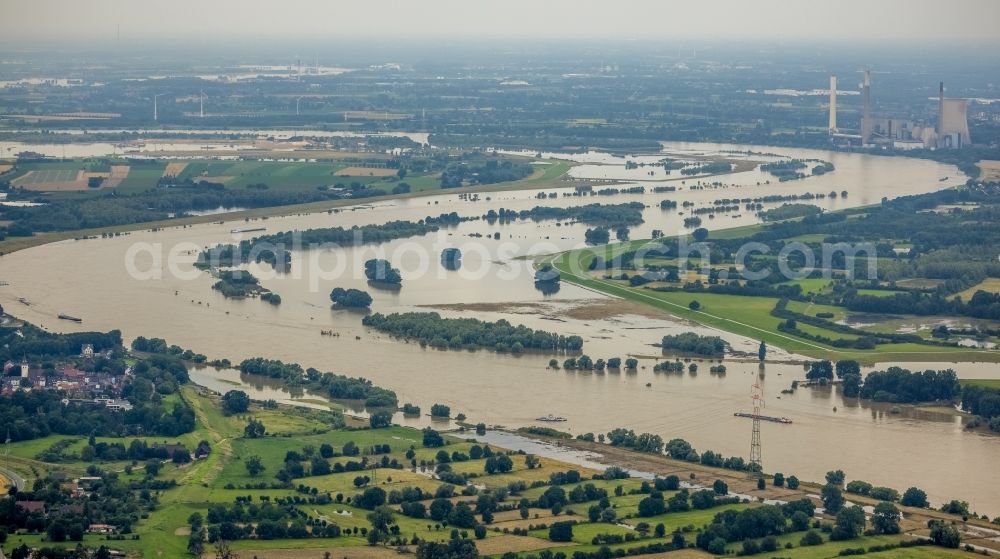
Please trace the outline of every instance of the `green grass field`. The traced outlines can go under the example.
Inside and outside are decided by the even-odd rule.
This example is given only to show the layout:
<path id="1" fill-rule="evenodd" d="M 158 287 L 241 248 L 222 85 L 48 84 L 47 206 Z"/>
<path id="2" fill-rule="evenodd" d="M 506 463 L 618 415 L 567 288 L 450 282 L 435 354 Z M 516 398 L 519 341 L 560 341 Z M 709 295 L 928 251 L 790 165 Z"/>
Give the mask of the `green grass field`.
<path id="1" fill-rule="evenodd" d="M 17 180 L 18 185 L 26 185 L 56 182 L 70 182 L 75 181 L 78 173 L 77 169 L 68 169 L 46 168 L 33 171 L 29 174 Z"/>
<path id="2" fill-rule="evenodd" d="M 975 386 L 981 386 L 991 388 L 1000 389 L 1000 379 L 960 379 L 960 383 L 964 385 Z"/>
<path id="3" fill-rule="evenodd" d="M 440 190 L 440 180 L 437 173 L 431 174 L 408 173 L 402 181 L 397 176 L 379 177 L 362 172 L 355 175 L 335 175 L 339 170 L 355 166 L 348 162 L 308 162 L 244 160 L 228 161 L 192 159 L 185 161 L 174 161 L 186 165 L 177 178 L 220 182 L 228 188 L 241 189 L 253 184 L 266 184 L 269 188 L 284 191 L 310 191 L 320 187 L 344 184 L 360 183 L 390 194 L 393 188 L 402 182 L 409 184 L 413 193 Z M 129 174 L 116 189 L 126 193 L 140 192 L 155 186 L 164 173 L 167 164 L 162 161 L 146 164 L 131 164 L 126 160 L 116 160 L 108 158 L 97 161 L 86 159 L 18 164 L 17 173 L 11 175 L 11 181 L 35 171 L 29 176 L 18 181 L 24 185 L 75 180 L 77 171 L 85 167 L 104 170 L 115 164 L 130 165 Z M 492 190 L 502 190 L 514 187 L 528 188 L 544 186 L 558 179 L 567 172 L 572 164 L 562 161 L 554 161 L 549 165 L 541 166 L 531 177 L 518 181 L 485 186 Z M 50 192 L 50 196 L 62 198 L 77 198 L 102 192 L 96 188 L 71 191 Z"/>
<path id="4" fill-rule="evenodd" d="M 331 550 L 332 556 L 385 557 L 381 549 L 368 547 L 364 532 L 371 527 L 367 511 L 349 502 L 366 489 L 353 482 L 361 474 L 374 477 L 370 483 L 388 492 L 406 487 L 418 487 L 430 494 L 443 484 L 418 468 L 410 468 L 405 453 L 412 447 L 416 464 L 433 463 L 440 448 L 423 448 L 421 431 L 409 428 L 361 429 L 332 429 L 320 411 L 294 408 L 254 409 L 245 414 L 226 416 L 220 413 L 217 399 L 200 396 L 192 387 L 186 387 L 172 399 L 183 398 L 194 409 L 197 420 L 195 431 L 173 439 L 192 445 L 202 439 L 210 442 L 214 451 L 207 459 L 184 465 L 165 464 L 159 478 L 177 481 L 178 486 L 158 492 L 158 507 L 134 527 L 134 533 L 123 541 L 106 541 L 102 536 L 87 535 L 82 543 L 89 546 L 105 545 L 138 558 L 181 559 L 190 556 L 187 551 L 187 519 L 194 511 L 206 516 L 210 506 L 231 503 L 251 495 L 254 502 L 296 497 L 295 509 L 316 521 L 336 523 L 344 533 L 338 538 L 243 540 L 232 542 L 232 549 L 261 557 L 310 558 Z M 688 542 L 721 511 L 761 506 L 754 501 L 642 518 L 638 516 L 638 503 L 647 496 L 640 492 L 641 480 L 591 480 L 595 472 L 542 457 L 540 467 L 528 470 L 521 456 L 512 453 L 513 469 L 510 473 L 487 475 L 484 471 L 485 459 L 451 462 L 452 471 L 470 474 L 475 485 L 490 488 L 506 487 L 511 481 L 542 482 L 539 486 L 508 498 L 507 504 L 522 498 L 537 499 L 549 486 L 549 475 L 572 468 L 581 472 L 581 484 L 591 483 L 605 491 L 620 521 L 613 523 L 588 523 L 586 510 L 596 502 L 570 503 L 556 515 L 546 509 L 530 508 L 528 518 L 522 520 L 516 509 L 498 512 L 481 545 L 493 550 L 508 544 L 521 546 L 514 550 L 523 558 L 543 548 L 570 556 L 576 551 L 591 552 L 601 548 L 591 540 L 603 533 L 636 539 L 609 546 L 615 552 L 670 540 L 675 529 L 683 532 Z M 290 450 L 301 452 L 329 443 L 338 452 L 350 441 L 362 450 L 360 456 L 331 458 L 333 464 L 361 459 L 373 445 L 390 445 L 388 456 L 408 465 L 402 469 L 385 468 L 298 478 L 291 487 L 248 489 L 245 484 L 271 483 Z M 17 464 L 27 464 L 26 476 L 41 476 L 52 470 L 82 472 L 88 464 L 76 460 L 39 469 L 33 457 L 62 439 L 75 439 L 63 452 L 79 452 L 87 437 L 53 436 L 10 444 L 10 456 Z M 844 542 L 827 542 L 815 547 L 798 547 L 802 532 L 780 535 L 780 543 L 790 542 L 793 548 L 780 550 L 780 557 L 808 559 L 834 557 L 843 549 L 898 542 L 904 536 L 872 536 Z M 393 504 L 399 534 L 407 539 L 448 540 L 452 528 L 434 520 L 404 517 Z M 958 553 L 933 547 L 886 552 L 875 557 L 934 559 L 954 558 Z M 20 532 L 9 535 L 5 550 L 21 545 L 75 547 L 77 542 L 50 543 L 43 535 Z M 566 519 L 576 520 L 572 542 L 549 542 L 547 524 Z M 243 427 L 250 417 L 264 421 L 272 435 L 252 439 L 243 437 Z M 294 486 L 300 484 L 336 498 L 331 503 L 310 503 Z M 251 456 L 259 456 L 267 469 L 255 478 L 246 473 L 245 460 Z M 666 530 L 665 538 L 635 536 L 641 522 L 653 529 L 662 522 Z M 127 464 L 102 462 L 100 466 L 138 483 L 141 474 L 123 472 Z M 472 443 L 450 438 L 445 452 L 469 453 Z M 514 528 L 525 529 L 532 527 L 527 537 L 489 541 Z M 710 556 L 691 549 L 673 553 L 680 559 Z M 101 438 L 100 442 L 129 442 L 133 439 Z M 476 497 L 455 496 L 452 501 L 466 500 L 474 505 Z M 562 486 L 568 494 L 575 485 Z M 377 461 L 381 454 L 368 457 Z"/>
<path id="5" fill-rule="evenodd" d="M 951 347 L 934 347 L 915 343 L 883 344 L 872 350 L 843 349 L 804 339 L 778 331 L 777 326 L 782 320 L 770 314 L 778 300 L 774 298 L 708 293 L 692 293 L 680 291 L 665 292 L 629 287 L 625 282 L 604 280 L 587 272 L 590 263 L 597 254 L 607 258 L 635 249 L 648 242 L 639 240 L 600 247 L 574 250 L 545 258 L 541 263 L 552 263 L 566 281 L 657 308 L 675 316 L 692 320 L 701 324 L 763 341 L 786 350 L 811 357 L 835 360 L 854 359 L 867 363 L 897 360 L 950 361 L 959 360 L 1000 361 L 1000 352 Z M 852 339 L 855 335 L 836 332 L 809 325 L 799 324 L 802 330 L 834 339 Z M 835 313 L 835 320 L 844 316 L 843 308 L 834 312 L 835 307 L 813 306 L 800 302 L 795 310 L 812 314 L 826 311 Z M 690 310 L 689 304 L 696 299 L 700 305 L 699 310 Z M 813 282 L 813 287 L 823 280 L 804 280 Z"/>

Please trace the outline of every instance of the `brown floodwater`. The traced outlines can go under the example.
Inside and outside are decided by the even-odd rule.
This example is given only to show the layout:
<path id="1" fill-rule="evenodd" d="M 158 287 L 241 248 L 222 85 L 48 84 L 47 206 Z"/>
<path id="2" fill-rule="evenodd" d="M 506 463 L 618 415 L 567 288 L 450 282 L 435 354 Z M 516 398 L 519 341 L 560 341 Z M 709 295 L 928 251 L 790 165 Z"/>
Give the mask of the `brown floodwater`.
<path id="1" fill-rule="evenodd" d="M 812 200 L 827 210 L 876 203 L 883 198 L 938 190 L 964 181 L 956 167 L 923 160 L 750 146 L 752 150 L 834 161 L 836 171 L 826 176 L 769 185 L 757 170 L 712 178 L 725 187 L 692 189 L 699 179 L 663 183 L 682 187 L 676 193 L 536 199 L 537 190 L 480 194 L 477 202 L 449 194 L 356 206 L 346 211 L 136 232 L 122 237 L 53 243 L 0 257 L 0 276 L 10 284 L 0 290 L 0 303 L 11 313 L 53 331 L 121 329 L 126 339 L 155 336 L 214 358 L 268 357 L 369 379 L 427 410 L 434 403 L 444 403 L 473 421 L 509 427 L 537 425 L 536 418 L 551 413 L 569 420 L 554 426 L 572 433 L 603 432 L 618 426 L 688 439 L 699 449 L 748 456 L 751 423 L 732 414 L 749 410 L 750 385 L 759 377 L 758 364 L 727 360 L 727 375 L 712 375 L 703 361 L 696 375 L 653 373 L 654 344 L 665 334 L 687 331 L 720 334 L 739 351 L 756 352 L 756 341 L 622 305 L 620 313 L 601 317 L 587 311 L 592 307 L 607 307 L 606 296 L 565 283 L 556 293 L 543 294 L 534 287 L 528 254 L 546 254 L 580 246 L 586 225 L 523 221 L 506 224 L 471 221 L 421 237 L 377 245 L 293 252 L 292 272 L 276 276 L 265 266 L 249 266 L 265 285 L 282 296 L 283 303 L 276 307 L 256 299 L 228 300 L 209 288 L 215 279 L 191 267 L 197 249 L 243 236 L 230 230 L 266 227 L 267 232 L 417 219 L 452 211 L 464 216 L 482 215 L 489 209 L 639 201 L 647 205 L 644 224 L 632 229 L 632 238 L 647 238 L 655 228 L 671 234 L 682 231 L 686 210 L 660 211 L 658 202 L 666 197 L 703 206 L 716 199 L 810 192 L 848 191 L 847 198 Z M 936 502 L 953 498 L 969 500 L 974 510 L 1000 515 L 1000 490 L 991 466 L 1000 462 L 1000 437 L 964 432 L 960 415 L 862 403 L 842 398 L 835 388 L 800 389 L 793 394 L 780 394 L 804 374 L 800 364 L 767 363 L 763 376 L 768 415 L 791 417 L 793 425 L 763 423 L 764 469 L 820 481 L 827 469 L 844 469 L 850 478 L 901 488 L 918 485 Z M 547 369 L 548 354 L 503 355 L 485 351 L 440 351 L 401 341 L 362 326 L 360 313 L 330 309 L 329 291 L 337 286 L 364 288 L 374 295 L 373 311 L 391 312 L 443 307 L 441 314 L 496 319 L 585 338 L 585 353 L 595 358 L 645 356 L 639 371 L 592 374 Z M 399 291 L 371 290 L 358 272 L 365 259 L 384 255 L 403 271 L 404 285 Z M 997 365 L 981 363 L 899 363 L 910 368 L 954 368 L 964 377 L 997 378 Z M 702 215 L 705 227 L 716 229 L 757 222 L 751 212 L 739 211 L 740 217 Z M 748 147 L 670 143 L 665 149 L 702 155 Z M 444 270 L 437 257 L 447 246 L 463 249 L 461 269 Z M 218 373 L 216 390 L 244 381 L 231 371 Z M 797 357 L 772 349 L 768 358 L 789 362 Z M 58 312 L 82 317 L 80 325 L 56 319 Z M 397 417 L 403 424 L 424 425 L 430 419 Z M 255 383 L 262 388 L 279 397 L 282 387 Z M 134 261 L 140 275 L 128 273 L 128 260 Z M 205 383 L 212 371 L 195 374 Z M 462 304 L 479 304 L 465 311 Z"/>

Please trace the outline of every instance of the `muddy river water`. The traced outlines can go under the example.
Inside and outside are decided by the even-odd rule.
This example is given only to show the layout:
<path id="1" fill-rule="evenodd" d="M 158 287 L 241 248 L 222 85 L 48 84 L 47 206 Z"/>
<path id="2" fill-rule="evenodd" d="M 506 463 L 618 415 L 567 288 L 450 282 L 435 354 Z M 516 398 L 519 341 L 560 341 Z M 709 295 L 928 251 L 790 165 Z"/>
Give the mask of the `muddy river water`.
<path id="1" fill-rule="evenodd" d="M 898 409 L 841 398 L 836 388 L 801 389 L 792 394 L 780 394 L 804 373 L 800 364 L 774 362 L 759 371 L 756 363 L 726 360 L 727 375 L 711 375 L 705 362 L 697 375 L 653 373 L 651 358 L 633 373 L 582 374 L 546 368 L 551 354 L 503 355 L 485 351 L 439 351 L 400 341 L 361 326 L 361 314 L 330 308 L 329 291 L 335 286 L 365 288 L 374 295 L 373 311 L 384 312 L 434 309 L 445 315 L 496 319 L 585 338 L 585 353 L 595 358 L 659 355 L 654 343 L 665 334 L 689 331 L 720 333 L 565 283 L 555 294 L 536 291 L 526 256 L 580 247 L 586 225 L 523 221 L 505 224 L 470 221 L 421 237 L 375 245 L 294 252 L 291 274 L 275 275 L 265 266 L 250 266 L 263 284 L 283 297 L 279 307 L 254 299 L 229 301 L 210 288 L 215 279 L 191 266 L 197 249 L 259 233 L 232 233 L 238 229 L 266 227 L 267 232 L 412 220 L 451 211 L 475 217 L 491 209 L 527 209 L 537 205 L 643 202 L 645 223 L 632 229 L 632 238 L 648 238 L 655 228 L 671 235 L 682 231 L 686 210 L 661 211 L 659 203 L 664 197 L 704 206 L 719 198 L 753 197 L 774 194 L 847 192 L 847 196 L 811 201 L 827 210 L 876 203 L 883 198 L 934 191 L 965 181 L 956 167 L 928 161 L 809 150 L 701 144 L 666 144 L 665 149 L 676 157 L 712 155 L 724 150 L 751 150 L 833 162 L 835 173 L 781 184 L 756 169 L 703 180 L 723 183 L 716 188 L 692 188 L 700 179 L 671 176 L 669 182 L 644 182 L 647 194 L 584 198 L 561 196 L 539 201 L 534 190 L 480 194 L 476 202 L 451 194 L 359 205 L 343 211 L 142 231 L 115 238 L 53 243 L 0 257 L 0 276 L 10 284 L 0 290 L 0 303 L 11 313 L 54 331 L 122 329 L 126 339 L 155 336 L 215 358 L 269 357 L 367 379 L 397 391 L 401 401 L 423 406 L 444 402 L 473 421 L 509 427 L 537 425 L 536 418 L 551 413 L 569 419 L 556 427 L 573 433 L 604 432 L 618 426 L 688 439 L 698 449 L 748 456 L 751 423 L 732 414 L 749 409 L 750 384 L 762 377 L 767 401 L 766 414 L 793 418 L 793 425 L 763 424 L 764 469 L 819 481 L 827 470 L 841 468 L 852 478 L 903 489 L 917 484 L 936 502 L 953 498 L 968 500 L 973 510 L 1000 515 L 1000 484 L 996 484 L 995 465 L 1000 463 L 1000 437 L 963 432 L 962 417 L 944 410 Z M 403 272 L 404 288 L 394 292 L 368 289 L 358 269 L 367 258 L 386 256 Z M 955 368 L 962 377 L 1000 378 L 997 365 L 978 363 L 902 363 L 908 368 Z M 241 380 L 236 372 L 194 371 L 194 378 L 222 392 Z M 751 211 L 703 217 L 705 227 L 717 229 L 757 222 Z M 447 246 L 463 249 L 462 268 L 445 270 L 436 258 Z M 738 350 L 755 353 L 757 341 L 721 333 Z M 616 163 L 612 157 L 592 154 L 580 160 L 591 164 Z M 655 194 L 648 191 L 657 184 L 678 186 L 678 192 Z M 56 319 L 58 312 L 82 317 L 81 326 Z M 787 362 L 796 358 L 773 349 L 768 358 Z M 273 398 L 281 388 L 249 383 Z M 399 417 L 401 424 L 424 425 L 428 419 Z"/>

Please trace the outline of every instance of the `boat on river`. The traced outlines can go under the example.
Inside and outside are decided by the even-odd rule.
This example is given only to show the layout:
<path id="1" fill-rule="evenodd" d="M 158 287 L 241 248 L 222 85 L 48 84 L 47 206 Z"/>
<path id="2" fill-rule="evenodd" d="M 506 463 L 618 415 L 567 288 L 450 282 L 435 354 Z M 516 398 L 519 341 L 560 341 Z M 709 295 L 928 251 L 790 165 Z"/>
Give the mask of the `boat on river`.
<path id="1" fill-rule="evenodd" d="M 78 323 L 82 323 L 83 319 L 66 314 L 60 313 L 57 318 L 70 321 Z"/>
<path id="2" fill-rule="evenodd" d="M 265 231 L 267 227 L 255 227 L 257 228 L 235 229 L 231 229 L 231 234 L 244 233 L 263 231 Z"/>
<path id="3" fill-rule="evenodd" d="M 563 417 L 552 415 L 554 414 L 549 414 L 546 416 L 540 417 L 536 419 L 536 421 L 545 422 L 564 422 L 568 420 Z"/>
<path id="4" fill-rule="evenodd" d="M 733 416 L 739 417 L 752 418 L 756 418 L 765 421 L 776 422 L 774 423 L 790 424 L 794 422 L 786 417 L 780 417 L 761 415 L 757 415 L 750 413 L 740 412 L 736 412 Z"/>

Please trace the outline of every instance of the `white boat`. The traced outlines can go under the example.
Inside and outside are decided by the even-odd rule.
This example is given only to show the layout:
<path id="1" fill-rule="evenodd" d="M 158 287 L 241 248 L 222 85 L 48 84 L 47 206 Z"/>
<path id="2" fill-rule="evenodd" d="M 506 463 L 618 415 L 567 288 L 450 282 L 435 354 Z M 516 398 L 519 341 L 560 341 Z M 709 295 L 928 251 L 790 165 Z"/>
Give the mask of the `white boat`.
<path id="1" fill-rule="evenodd" d="M 549 414 L 546 416 L 540 417 L 536 419 L 536 421 L 547 422 L 563 422 L 568 420 L 563 417 L 552 415 L 554 414 Z"/>

